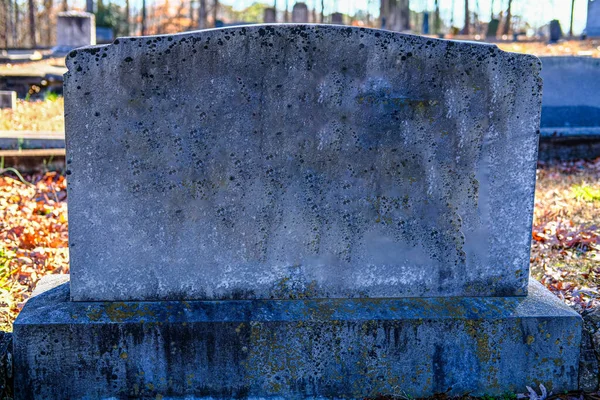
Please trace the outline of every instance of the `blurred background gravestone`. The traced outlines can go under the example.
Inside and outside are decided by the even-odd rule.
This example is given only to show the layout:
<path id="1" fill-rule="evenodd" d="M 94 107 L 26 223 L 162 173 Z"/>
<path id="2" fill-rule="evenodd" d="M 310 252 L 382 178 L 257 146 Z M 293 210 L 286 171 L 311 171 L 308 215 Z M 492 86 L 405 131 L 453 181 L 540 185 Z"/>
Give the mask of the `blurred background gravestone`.
<path id="1" fill-rule="evenodd" d="M 344 23 L 343 18 L 343 14 L 338 12 L 336 12 L 331 14 L 331 23 L 334 24 L 341 25 Z"/>
<path id="2" fill-rule="evenodd" d="M 276 21 L 276 10 L 273 8 L 269 7 L 264 9 L 264 23 L 275 23 Z"/>
<path id="3" fill-rule="evenodd" d="M 17 93 L 14 91 L 0 91 L 0 108 L 4 108 L 15 109 L 16 107 Z"/>
<path id="4" fill-rule="evenodd" d="M 489 38 L 495 39 L 496 38 L 500 22 L 498 19 L 492 19 L 489 23 L 487 29 L 486 37 Z"/>
<path id="5" fill-rule="evenodd" d="M 425 397 L 433 394 L 491 396 L 520 391 L 538 381 L 557 393 L 577 388 L 582 318 L 535 281 L 529 282 L 529 261 L 541 99 L 540 62 L 536 57 L 500 51 L 495 45 L 448 41 L 356 27 L 266 24 L 143 38 L 122 38 L 110 45 L 72 51 L 67 59 L 65 91 L 69 186 L 69 234 L 71 281 L 29 299 L 14 325 L 14 370 L 16 398 L 141 398 L 226 397 L 332 398 Z"/>
<path id="6" fill-rule="evenodd" d="M 57 43 L 53 50 L 54 54 L 62 53 L 66 53 L 75 48 L 92 45 L 96 45 L 96 34 L 95 15 L 90 13 L 73 11 L 59 13 L 57 17 Z"/>
<path id="7" fill-rule="evenodd" d="M 550 35 L 550 43 L 554 43 L 559 41 L 562 37 L 563 35 L 561 27 L 559 20 L 552 20 L 550 23 L 549 27 Z"/>
<path id="8" fill-rule="evenodd" d="M 600 0 L 588 0 L 587 17 L 587 21 L 585 30 L 585 34 L 590 37 L 600 37 Z"/>
<path id="9" fill-rule="evenodd" d="M 308 8 L 306 4 L 304 3 L 297 3 L 293 5 L 292 14 L 292 22 L 295 23 L 307 23 L 309 18 Z"/>

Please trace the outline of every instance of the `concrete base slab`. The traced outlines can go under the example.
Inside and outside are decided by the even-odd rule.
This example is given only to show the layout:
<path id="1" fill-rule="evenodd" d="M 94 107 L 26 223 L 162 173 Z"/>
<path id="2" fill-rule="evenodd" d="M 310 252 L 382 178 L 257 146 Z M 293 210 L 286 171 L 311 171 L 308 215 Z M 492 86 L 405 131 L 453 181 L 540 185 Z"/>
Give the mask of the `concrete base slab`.
<path id="1" fill-rule="evenodd" d="M 555 393 L 577 388 L 579 352 L 582 326 L 581 318 L 536 282 L 531 282 L 527 297 L 495 298 L 448 298 L 269 300 L 131 302 L 69 302 L 69 284 L 64 284 L 30 299 L 14 324 L 14 364 L 16 399 L 51 398 L 87 399 L 106 398 L 344 398 L 376 398 L 382 396 L 402 396 L 423 397 L 438 393 L 484 395 L 498 395 L 508 392 L 524 392 L 526 385 L 537 387 L 540 383 Z"/>

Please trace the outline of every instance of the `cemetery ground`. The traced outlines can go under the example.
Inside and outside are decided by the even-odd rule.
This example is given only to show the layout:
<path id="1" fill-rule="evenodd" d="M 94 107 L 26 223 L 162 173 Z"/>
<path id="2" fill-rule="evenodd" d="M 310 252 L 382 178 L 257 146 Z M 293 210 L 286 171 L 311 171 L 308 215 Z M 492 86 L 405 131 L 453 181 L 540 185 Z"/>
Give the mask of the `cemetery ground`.
<path id="1" fill-rule="evenodd" d="M 540 163 L 538 169 L 531 258 L 532 275 L 579 312 L 600 305 L 600 216 L 600 158 L 593 161 L 574 161 L 558 163 Z M 0 233 L 0 330 L 11 330 L 12 323 L 39 280 L 43 275 L 69 273 L 68 252 L 66 175 L 59 171 L 37 173 L 23 176 L 23 180 L 12 171 L 4 171 L 0 179 L 0 211 L 2 226 Z"/>

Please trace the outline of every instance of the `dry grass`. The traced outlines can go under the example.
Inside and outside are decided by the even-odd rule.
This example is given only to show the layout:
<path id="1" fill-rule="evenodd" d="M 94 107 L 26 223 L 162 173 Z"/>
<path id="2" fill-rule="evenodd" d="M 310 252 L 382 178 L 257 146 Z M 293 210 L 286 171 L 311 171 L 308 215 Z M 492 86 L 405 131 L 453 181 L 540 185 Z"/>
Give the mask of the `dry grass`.
<path id="1" fill-rule="evenodd" d="M 571 40 L 569 41 L 561 41 L 557 43 L 551 44 L 544 42 L 531 42 L 497 43 L 498 47 L 506 51 L 521 53 L 532 54 L 539 56 L 579 56 L 600 57 L 600 40 Z"/>
<path id="2" fill-rule="evenodd" d="M 17 100 L 17 106 L 15 110 L 7 109 L 0 109 L 0 131 L 4 130 L 27 131 L 53 131 L 60 132 L 64 131 L 64 119 L 63 115 L 64 103 L 62 96 L 55 99 L 42 101 L 31 101 Z"/>
<path id="3" fill-rule="evenodd" d="M 600 305 L 598 287 L 600 283 L 600 158 L 591 162 L 580 161 L 543 165 L 538 171 L 534 217 L 533 241 L 531 257 L 532 276 L 541 281 L 560 297 L 580 311 L 587 308 Z"/>
<path id="4" fill-rule="evenodd" d="M 64 176 L 54 172 L 27 177 L 34 185 L 24 183 L 16 179 L 9 173 L 0 178 L 0 330 L 10 330 L 14 319 L 33 290 L 37 282 L 45 274 L 68 273 L 68 247 L 66 189 L 66 181 Z"/>

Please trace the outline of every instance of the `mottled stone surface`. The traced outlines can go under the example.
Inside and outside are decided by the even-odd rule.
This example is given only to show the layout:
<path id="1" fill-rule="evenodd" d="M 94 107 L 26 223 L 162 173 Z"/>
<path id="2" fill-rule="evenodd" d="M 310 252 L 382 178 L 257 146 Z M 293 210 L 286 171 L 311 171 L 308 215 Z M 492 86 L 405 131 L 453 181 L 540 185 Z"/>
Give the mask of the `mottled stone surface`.
<path id="1" fill-rule="evenodd" d="M 0 331 L 0 398 L 4 399 L 8 399 L 12 398 L 13 392 L 13 346 L 12 333 Z"/>
<path id="2" fill-rule="evenodd" d="M 205 301 L 118 302 L 70 302 L 67 284 L 46 292 L 28 301 L 14 325 L 16 399 L 175 398 L 271 398 L 283 399 L 322 398 L 369 399 L 397 396 L 417 398 L 443 392 L 449 395 L 497 395 L 526 392 L 525 385 L 536 386 L 541 383 L 554 394 L 576 389 L 582 318 L 534 281 L 526 297 L 496 298 L 438 298 Z"/>
<path id="3" fill-rule="evenodd" d="M 80 49 L 68 55 L 65 91 L 72 298 L 76 300 L 221 299 L 522 295 L 526 294 L 541 94 L 540 62 L 533 56 L 503 52 L 493 45 L 446 41 L 377 30 L 337 26 L 278 25 L 228 28 L 167 36 L 117 39 L 112 45 Z"/>

